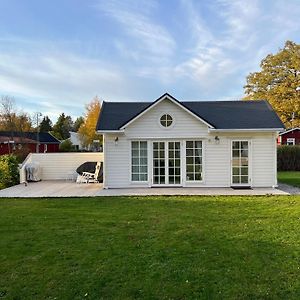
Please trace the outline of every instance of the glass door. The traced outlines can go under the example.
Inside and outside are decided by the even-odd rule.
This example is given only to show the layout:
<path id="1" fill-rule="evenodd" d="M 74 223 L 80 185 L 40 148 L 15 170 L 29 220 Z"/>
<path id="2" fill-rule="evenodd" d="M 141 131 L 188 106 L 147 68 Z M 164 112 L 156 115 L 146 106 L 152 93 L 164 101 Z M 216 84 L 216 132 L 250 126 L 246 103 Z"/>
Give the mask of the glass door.
<path id="1" fill-rule="evenodd" d="M 171 142 L 153 142 L 153 185 L 181 185 L 181 151 L 180 142 L 169 141 Z"/>
<path id="2" fill-rule="evenodd" d="M 231 184 L 234 185 L 249 185 L 249 141 L 232 141 L 232 151 L 231 168 L 232 180 Z"/>
<path id="3" fill-rule="evenodd" d="M 180 142 L 168 142 L 168 183 L 171 184 L 180 184 L 181 182 L 181 176 L 180 151 Z"/>
<path id="4" fill-rule="evenodd" d="M 165 168 L 166 170 L 165 147 L 165 142 L 153 142 L 153 184 L 165 184 L 166 182 L 166 175 Z"/>

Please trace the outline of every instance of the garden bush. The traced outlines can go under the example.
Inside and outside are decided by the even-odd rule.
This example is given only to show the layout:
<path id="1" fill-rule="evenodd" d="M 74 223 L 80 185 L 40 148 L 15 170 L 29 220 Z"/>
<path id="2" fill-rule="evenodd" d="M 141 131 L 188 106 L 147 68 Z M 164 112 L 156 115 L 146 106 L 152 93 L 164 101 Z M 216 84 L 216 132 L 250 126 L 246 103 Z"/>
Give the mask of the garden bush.
<path id="1" fill-rule="evenodd" d="M 300 146 L 290 146 L 284 145 L 282 146 L 278 146 L 277 151 L 277 165 L 278 171 L 300 171 Z"/>
<path id="2" fill-rule="evenodd" d="M 15 185 L 19 183 L 19 176 L 18 161 L 16 156 L 14 155 L 4 155 L 0 156 L 0 189 L 1 189 Z"/>

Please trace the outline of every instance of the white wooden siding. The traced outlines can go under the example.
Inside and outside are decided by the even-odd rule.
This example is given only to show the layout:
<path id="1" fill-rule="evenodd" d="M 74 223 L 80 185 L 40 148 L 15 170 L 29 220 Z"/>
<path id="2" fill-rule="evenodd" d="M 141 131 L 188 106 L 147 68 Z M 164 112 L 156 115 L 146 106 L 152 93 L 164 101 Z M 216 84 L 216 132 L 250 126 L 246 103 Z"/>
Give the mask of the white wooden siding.
<path id="1" fill-rule="evenodd" d="M 197 137 L 201 136 L 204 137 L 208 135 L 208 126 L 203 123 L 193 116 L 169 100 L 164 100 L 156 106 L 127 127 L 125 130 L 125 135 L 129 138 L 158 138 L 165 137 L 172 138 L 193 137 Z M 170 114 L 173 118 L 174 124 L 169 128 L 163 128 L 160 124 L 159 120 L 161 116 L 166 113 Z"/>
<path id="2" fill-rule="evenodd" d="M 230 147 L 230 139 L 224 137 L 220 138 L 220 143 L 216 145 L 215 140 L 213 135 L 207 142 L 205 146 L 205 161 L 204 178 L 206 186 L 214 186 L 223 187 L 230 186 L 230 162 L 231 164 L 230 156 L 231 152 Z"/>
<path id="3" fill-rule="evenodd" d="M 41 172 L 42 180 L 55 180 L 66 179 L 68 173 L 73 172 L 75 173 L 77 168 L 83 163 L 89 161 L 103 161 L 103 153 L 96 153 L 86 152 L 80 153 L 71 152 L 67 153 L 31 153 L 24 162 L 20 170 L 20 182 L 25 182 L 25 169 L 26 163 L 35 162 L 39 163 L 41 168 Z"/>
<path id="4" fill-rule="evenodd" d="M 276 158 L 276 146 L 274 141 L 275 137 L 270 134 L 263 136 L 254 138 L 252 141 L 252 172 L 253 176 L 252 181 L 253 186 L 258 187 L 263 187 L 272 186 L 277 184 L 276 179 L 276 171 L 277 173 L 276 166 L 277 165 Z"/>

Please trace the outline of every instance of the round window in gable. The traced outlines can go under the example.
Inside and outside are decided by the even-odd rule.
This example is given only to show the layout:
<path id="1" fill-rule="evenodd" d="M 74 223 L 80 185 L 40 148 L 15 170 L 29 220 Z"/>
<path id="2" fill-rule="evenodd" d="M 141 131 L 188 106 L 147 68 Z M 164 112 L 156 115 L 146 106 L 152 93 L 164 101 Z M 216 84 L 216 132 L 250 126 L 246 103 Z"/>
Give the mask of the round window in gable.
<path id="1" fill-rule="evenodd" d="M 173 118 L 168 114 L 165 114 L 161 116 L 160 120 L 160 124 L 164 127 L 169 127 L 171 126 L 173 122 Z"/>

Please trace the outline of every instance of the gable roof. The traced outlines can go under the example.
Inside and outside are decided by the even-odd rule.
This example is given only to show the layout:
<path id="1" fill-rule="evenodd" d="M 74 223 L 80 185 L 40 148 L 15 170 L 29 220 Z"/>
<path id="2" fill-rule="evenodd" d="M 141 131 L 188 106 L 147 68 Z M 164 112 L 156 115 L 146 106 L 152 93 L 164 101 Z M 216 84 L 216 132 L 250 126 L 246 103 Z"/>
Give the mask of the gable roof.
<path id="1" fill-rule="evenodd" d="M 4 131 L 0 131 L 0 136 L 2 141 L 5 137 L 8 140 L 15 140 L 15 138 L 20 138 L 20 141 L 21 139 L 23 143 L 33 143 L 37 142 L 37 133 L 35 132 L 16 132 Z M 54 137 L 54 136 L 47 132 L 40 132 L 39 135 L 39 141 L 40 143 L 49 144 L 59 144 L 60 142 L 59 140 Z"/>
<path id="2" fill-rule="evenodd" d="M 161 101 L 166 98 L 171 98 L 178 102 L 182 107 L 197 117 L 211 126 L 211 128 L 218 130 L 228 130 L 271 129 L 275 129 L 279 130 L 284 128 L 283 124 L 268 102 L 264 100 L 246 101 L 182 101 L 180 102 L 169 94 L 165 94 L 153 102 L 103 102 L 96 129 L 99 131 L 117 131 L 144 112 L 151 108 L 156 102 Z"/>
<path id="3" fill-rule="evenodd" d="M 294 127 L 296 128 L 292 128 L 288 130 L 284 131 L 280 133 L 279 134 L 279 135 L 283 135 L 288 133 L 291 132 L 300 130 L 300 128 L 298 127 Z"/>

